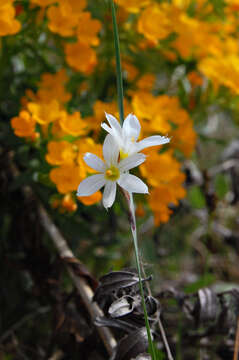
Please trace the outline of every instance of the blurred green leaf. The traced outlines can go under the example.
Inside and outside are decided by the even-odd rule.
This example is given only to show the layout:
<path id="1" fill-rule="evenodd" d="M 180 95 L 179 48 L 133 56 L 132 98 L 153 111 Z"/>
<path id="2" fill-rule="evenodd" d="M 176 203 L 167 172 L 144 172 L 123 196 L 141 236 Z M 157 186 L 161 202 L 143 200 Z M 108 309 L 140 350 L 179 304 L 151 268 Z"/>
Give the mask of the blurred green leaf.
<path id="1" fill-rule="evenodd" d="M 215 185 L 215 191 L 219 199 L 223 199 L 228 191 L 229 191 L 229 185 L 226 176 L 222 174 L 217 174 L 214 181 Z"/>
<path id="2" fill-rule="evenodd" d="M 192 207 L 200 209 L 205 207 L 206 203 L 205 197 L 202 191 L 199 186 L 194 186 L 190 188 L 188 192 L 188 199 Z"/>

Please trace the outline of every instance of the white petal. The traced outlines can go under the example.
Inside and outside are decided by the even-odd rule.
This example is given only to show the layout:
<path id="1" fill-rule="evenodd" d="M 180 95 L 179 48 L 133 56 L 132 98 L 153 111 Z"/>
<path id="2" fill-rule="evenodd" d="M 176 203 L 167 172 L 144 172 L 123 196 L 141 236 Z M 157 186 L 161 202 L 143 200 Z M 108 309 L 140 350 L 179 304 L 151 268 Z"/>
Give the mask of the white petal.
<path id="1" fill-rule="evenodd" d="M 105 123 L 101 123 L 101 127 L 106 131 L 113 136 L 115 136 L 115 133 L 110 126 L 109 126 Z"/>
<path id="2" fill-rule="evenodd" d="M 135 142 L 138 138 L 141 130 L 141 126 L 139 122 L 139 121 L 135 115 L 131 114 L 129 114 L 125 119 L 123 125 L 123 132 L 126 137 L 130 138 L 134 138 Z"/>
<path id="3" fill-rule="evenodd" d="M 120 161 L 119 165 L 118 166 L 121 172 L 124 172 L 129 170 L 133 168 L 138 166 L 144 162 L 146 158 L 146 155 L 141 153 L 136 153 L 132 155 L 131 155 L 124 159 Z"/>
<path id="4" fill-rule="evenodd" d="M 113 131 L 114 129 L 115 135 L 121 136 L 122 132 L 121 126 L 117 119 L 113 116 L 107 113 L 105 113 L 107 119 L 112 129 Z"/>
<path id="5" fill-rule="evenodd" d="M 98 174 L 90 176 L 82 181 L 78 187 L 77 194 L 77 196 L 87 196 L 91 195 L 97 191 L 105 185 L 106 181 L 103 174 Z"/>
<path id="6" fill-rule="evenodd" d="M 115 200 L 116 192 L 116 182 L 111 181 L 107 181 L 104 189 L 103 198 L 103 204 L 105 208 L 107 208 L 111 207 Z"/>
<path id="7" fill-rule="evenodd" d="M 137 151 L 140 151 L 145 148 L 153 146 L 162 145 L 167 143 L 171 141 L 170 140 L 169 138 L 164 136 L 155 135 L 146 138 L 142 140 L 137 143 Z"/>
<path id="8" fill-rule="evenodd" d="M 103 155 L 107 165 L 117 164 L 119 155 L 119 148 L 117 143 L 114 138 L 109 134 L 108 134 L 105 139 L 103 145 Z"/>
<path id="9" fill-rule="evenodd" d="M 84 160 L 86 164 L 97 171 L 102 172 L 104 172 L 105 168 L 105 164 L 104 163 L 97 155 L 87 152 L 84 156 Z"/>
<path id="10" fill-rule="evenodd" d="M 135 176 L 131 174 L 122 174 L 117 182 L 120 186 L 129 192 L 138 193 L 148 193 L 148 188 L 147 186 L 142 180 Z"/>

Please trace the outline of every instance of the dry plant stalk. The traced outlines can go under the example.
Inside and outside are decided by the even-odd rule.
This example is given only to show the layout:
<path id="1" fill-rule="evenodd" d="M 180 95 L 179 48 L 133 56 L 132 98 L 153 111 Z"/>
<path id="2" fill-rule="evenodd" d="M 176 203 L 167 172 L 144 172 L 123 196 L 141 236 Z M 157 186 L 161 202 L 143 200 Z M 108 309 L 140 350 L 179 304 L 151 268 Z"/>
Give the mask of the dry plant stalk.
<path id="1" fill-rule="evenodd" d="M 39 213 L 42 224 L 44 228 L 52 240 L 54 244 L 57 249 L 59 254 L 62 259 L 67 258 L 71 258 L 75 260 L 75 258 L 71 250 L 68 246 L 66 241 L 58 229 L 52 221 L 43 206 L 39 204 Z M 103 316 L 103 313 L 96 303 L 92 301 L 94 295 L 92 290 L 85 280 L 75 275 L 70 266 L 66 264 L 67 269 L 82 299 L 93 321 L 98 316 Z M 109 354 L 112 355 L 114 347 L 116 346 L 116 341 L 113 336 L 109 329 L 104 327 L 97 327 L 100 336 Z"/>

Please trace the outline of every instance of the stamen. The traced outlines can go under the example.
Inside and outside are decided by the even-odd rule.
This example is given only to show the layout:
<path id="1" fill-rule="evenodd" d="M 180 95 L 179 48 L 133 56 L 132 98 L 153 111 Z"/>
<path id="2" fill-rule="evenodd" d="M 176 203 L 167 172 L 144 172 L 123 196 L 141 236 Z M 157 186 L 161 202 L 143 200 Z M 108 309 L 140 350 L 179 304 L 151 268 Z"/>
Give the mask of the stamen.
<path id="1" fill-rule="evenodd" d="M 118 168 L 115 166 L 113 165 L 105 171 L 105 177 L 107 180 L 114 181 L 118 180 L 118 179 L 120 176 L 120 172 Z"/>
<path id="2" fill-rule="evenodd" d="M 112 170 L 109 169 L 106 171 L 106 175 L 110 177 L 111 175 L 112 177 L 113 172 L 112 174 Z"/>

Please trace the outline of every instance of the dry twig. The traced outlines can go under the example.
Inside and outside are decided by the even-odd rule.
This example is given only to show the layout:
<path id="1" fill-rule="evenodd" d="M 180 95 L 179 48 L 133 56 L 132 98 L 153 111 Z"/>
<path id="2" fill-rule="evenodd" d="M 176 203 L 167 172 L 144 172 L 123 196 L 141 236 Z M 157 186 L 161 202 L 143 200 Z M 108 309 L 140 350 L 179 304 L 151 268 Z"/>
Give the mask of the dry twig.
<path id="1" fill-rule="evenodd" d="M 39 204 L 39 213 L 42 224 L 45 229 L 52 240 L 59 253 L 59 254 L 62 259 L 66 258 L 70 258 L 75 259 L 74 255 L 68 246 L 66 241 L 55 225 L 50 218 L 43 206 Z M 93 321 L 98 316 L 103 316 L 103 313 L 96 303 L 92 302 L 93 294 L 92 290 L 85 280 L 81 278 L 76 276 L 69 265 L 66 265 L 69 273 L 82 299 L 90 314 Z M 116 346 L 116 341 L 113 336 L 109 329 L 104 327 L 97 327 L 100 336 L 109 354 L 112 355 L 114 347 Z"/>

